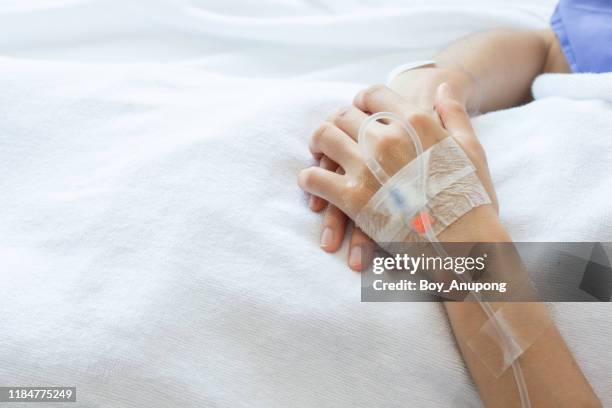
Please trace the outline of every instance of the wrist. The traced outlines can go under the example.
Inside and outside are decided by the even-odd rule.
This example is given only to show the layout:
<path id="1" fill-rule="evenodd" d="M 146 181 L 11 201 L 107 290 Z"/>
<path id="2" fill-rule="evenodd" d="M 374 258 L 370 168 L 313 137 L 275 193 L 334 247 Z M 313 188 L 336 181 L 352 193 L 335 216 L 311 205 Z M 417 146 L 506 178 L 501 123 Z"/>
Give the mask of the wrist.
<path id="1" fill-rule="evenodd" d="M 427 111 L 431 110 L 436 92 L 439 85 L 443 83 L 447 83 L 452 87 L 455 97 L 465 106 L 468 111 L 477 111 L 480 98 L 480 90 L 475 81 L 468 73 L 461 69 L 452 67 L 443 67 L 431 66 L 406 71 L 398 75 L 390 82 L 389 87 L 413 104 L 416 108 Z"/>
<path id="2" fill-rule="evenodd" d="M 439 236 L 440 241 L 447 242 L 512 242 L 511 237 L 501 223 L 494 207 L 490 204 L 480 206 L 473 209 L 458 219 L 451 225 L 441 232 Z"/>

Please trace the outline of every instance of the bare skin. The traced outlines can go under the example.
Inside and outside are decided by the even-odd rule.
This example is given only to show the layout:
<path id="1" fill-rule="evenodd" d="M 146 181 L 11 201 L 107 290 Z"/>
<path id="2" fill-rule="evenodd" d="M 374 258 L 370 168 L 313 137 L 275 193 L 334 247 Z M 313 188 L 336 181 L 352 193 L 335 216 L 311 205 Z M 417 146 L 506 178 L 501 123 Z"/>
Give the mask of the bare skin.
<path id="1" fill-rule="evenodd" d="M 537 75 L 547 72 L 571 72 L 552 30 L 525 31 L 499 30 L 474 35 L 459 41 L 438 54 L 436 67 L 411 70 L 397 77 L 391 85 L 395 95 L 382 87 L 374 87 L 358 94 L 350 107 L 342 109 L 328 119 L 328 124 L 316 133 L 319 143 L 311 146 L 314 156 L 321 159 L 319 172 L 311 168 L 300 174 L 299 184 L 312 194 L 311 207 L 315 212 L 327 208 L 324 219 L 321 246 L 325 251 L 334 252 L 340 248 L 349 220 L 344 201 L 338 201 L 338 194 L 342 186 L 320 181 L 337 171 L 337 183 L 346 170 L 334 160 L 343 157 L 323 141 L 331 133 L 348 135 L 343 142 L 348 143 L 355 136 L 360 124 L 367 115 L 379 111 L 394 111 L 400 114 L 417 109 L 429 112 L 434 104 L 443 126 L 456 137 L 477 167 L 479 176 L 493 199 L 493 205 L 479 207 L 457 221 L 441 240 L 510 241 L 510 237 L 501 225 L 497 215 L 498 205 L 488 171 L 485 154 L 471 128 L 466 110 L 484 112 L 516 106 L 529 101 L 531 84 Z M 577 365 L 556 327 L 552 324 L 520 358 L 533 407 L 601 407 L 600 402 Z M 460 349 L 485 405 L 489 407 L 519 407 L 518 395 L 512 373 L 508 371 L 498 379 L 493 378 L 466 344 L 486 319 L 477 305 L 468 303 L 446 303 L 445 307 Z M 350 240 L 349 265 L 354 270 L 362 270 L 361 256 L 373 243 L 359 228 L 354 228 Z M 435 98 L 441 83 L 448 83 L 453 91 L 453 98 Z M 427 132 L 422 123 L 412 123 L 422 132 Z M 422 116 L 418 116 L 416 122 L 422 121 Z M 435 124 L 429 123 L 430 131 Z"/>
<path id="2" fill-rule="evenodd" d="M 343 169 L 340 173 L 319 167 L 312 167 L 299 172 L 298 183 L 303 190 L 326 200 L 343 213 L 353 218 L 374 193 L 369 186 L 376 182 L 374 176 L 369 172 L 356 142 L 358 129 L 368 115 L 382 111 L 395 113 L 412 124 L 422 141 L 454 137 L 476 167 L 478 176 L 491 197 L 495 197 L 484 152 L 473 130 L 461 96 L 453 93 L 451 85 L 444 83 L 434 90 L 433 104 L 439 120 L 428 112 L 415 112 L 412 104 L 388 87 L 376 86 L 359 93 L 355 99 L 355 106 L 347 110 L 334 122 L 325 122 L 313 135 L 310 147 L 313 155 L 329 157 Z M 552 323 L 519 358 L 530 398 L 532 407 L 602 407 L 600 402 L 572 356 L 556 326 Z M 488 318 L 475 302 L 446 302 L 445 306 L 456 340 L 482 399 L 486 407 L 520 407 L 520 402 L 512 370 L 507 370 L 497 379 L 467 345 Z M 495 203 L 474 208 L 443 231 L 438 237 L 441 241 L 468 242 L 510 242 L 511 238 L 499 220 Z M 378 124 L 374 130 L 377 142 L 375 151 L 380 163 L 394 165 L 403 163 L 387 162 L 399 159 L 392 153 L 405 147 L 392 124 Z M 505 311 L 522 310 L 521 322 L 528 322 L 541 305 L 537 303 L 508 303 L 503 305 Z M 514 93 L 517 100 L 523 95 L 518 91 Z"/>
<path id="3" fill-rule="evenodd" d="M 412 107 L 431 112 L 437 86 L 444 82 L 450 84 L 458 100 L 470 111 L 486 112 L 516 106 L 527 102 L 531 99 L 530 88 L 535 77 L 541 73 L 550 72 L 571 72 L 552 29 L 539 30 L 498 30 L 471 35 L 449 46 L 435 57 L 436 67 L 411 70 L 397 77 L 389 87 L 401 95 Z M 328 252 L 336 252 L 342 244 L 350 219 L 334 205 L 327 205 L 327 201 L 313 194 L 310 201 L 310 208 L 317 212 L 325 210 L 321 239 L 321 248 Z M 368 265 L 362 265 L 362 254 L 371 254 L 372 242 L 359 228 L 353 228 L 350 239 L 348 260 L 349 268 L 359 271 Z M 354 108 L 369 112 L 359 94 L 353 102 L 354 107 L 342 108 L 329 118 L 329 122 L 337 124 L 350 122 L 355 119 Z M 332 171 L 342 171 L 334 161 L 324 155 L 315 155 L 320 161 L 320 168 Z"/>

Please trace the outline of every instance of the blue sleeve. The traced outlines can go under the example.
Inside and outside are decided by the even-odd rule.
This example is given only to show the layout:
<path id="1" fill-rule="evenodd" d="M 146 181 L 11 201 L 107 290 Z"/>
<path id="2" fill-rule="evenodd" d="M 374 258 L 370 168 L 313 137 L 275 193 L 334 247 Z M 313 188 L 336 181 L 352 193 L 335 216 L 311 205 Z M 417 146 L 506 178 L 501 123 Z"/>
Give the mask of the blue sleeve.
<path id="1" fill-rule="evenodd" d="M 575 59 L 573 55 L 571 47 L 569 43 L 563 22 L 561 18 L 560 7 L 558 4 L 551 18 L 550 24 L 552 29 L 555 33 L 560 43 L 563 52 L 570 67 L 573 72 L 577 72 L 578 71 L 575 63 Z"/>
<path id="2" fill-rule="evenodd" d="M 561 0 L 557 6 L 551 18 L 551 27 L 558 38 L 565 56 L 573 72 L 612 72 L 612 0 Z"/>

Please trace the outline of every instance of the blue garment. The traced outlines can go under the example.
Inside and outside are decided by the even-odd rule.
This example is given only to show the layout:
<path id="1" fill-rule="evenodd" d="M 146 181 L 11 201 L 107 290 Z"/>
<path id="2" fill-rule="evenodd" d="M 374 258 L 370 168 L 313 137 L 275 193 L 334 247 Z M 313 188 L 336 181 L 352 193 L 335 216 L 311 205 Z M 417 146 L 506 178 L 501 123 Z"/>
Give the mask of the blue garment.
<path id="1" fill-rule="evenodd" d="M 551 25 L 559 40 L 567 60 L 573 72 L 612 72 L 612 0 L 560 0 L 558 5 L 551 19 Z"/>

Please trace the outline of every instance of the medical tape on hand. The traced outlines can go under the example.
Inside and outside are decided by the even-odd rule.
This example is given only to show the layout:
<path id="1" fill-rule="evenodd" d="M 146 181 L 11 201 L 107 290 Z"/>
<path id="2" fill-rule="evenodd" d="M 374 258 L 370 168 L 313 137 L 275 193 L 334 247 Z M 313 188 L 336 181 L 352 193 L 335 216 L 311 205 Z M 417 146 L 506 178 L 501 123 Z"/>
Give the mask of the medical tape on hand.
<path id="1" fill-rule="evenodd" d="M 533 302 L 517 302 L 513 303 L 506 303 L 493 314 L 483 325 L 474 337 L 467 341 L 467 345 L 497 379 L 527 350 L 533 345 L 536 341 L 552 324 L 551 318 L 544 304 Z"/>
<path id="2" fill-rule="evenodd" d="M 492 203 L 477 175 L 475 167 L 453 137 L 447 137 L 425 151 L 391 177 L 372 197 L 356 216 L 356 224 L 378 243 L 391 242 L 424 242 L 423 231 L 417 222 L 421 217 L 422 212 L 426 211 L 432 230 L 436 236 L 462 216 L 477 206 Z"/>

